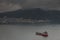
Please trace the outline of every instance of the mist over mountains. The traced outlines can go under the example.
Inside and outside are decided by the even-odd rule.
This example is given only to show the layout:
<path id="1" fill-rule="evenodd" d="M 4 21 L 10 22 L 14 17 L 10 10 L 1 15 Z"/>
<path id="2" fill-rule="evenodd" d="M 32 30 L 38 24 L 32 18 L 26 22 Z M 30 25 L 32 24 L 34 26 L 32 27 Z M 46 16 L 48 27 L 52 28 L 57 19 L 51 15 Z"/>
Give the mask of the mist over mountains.
<path id="1" fill-rule="evenodd" d="M 20 9 L 16 11 L 7 12 L 1 13 L 0 14 L 1 19 L 2 17 L 7 16 L 9 18 L 19 18 L 30 19 L 43 20 L 58 20 L 59 22 L 60 18 L 60 11 L 56 10 L 50 10 L 46 11 L 42 9 L 38 8 L 33 8 L 29 9 L 25 9 L 25 10 Z"/>

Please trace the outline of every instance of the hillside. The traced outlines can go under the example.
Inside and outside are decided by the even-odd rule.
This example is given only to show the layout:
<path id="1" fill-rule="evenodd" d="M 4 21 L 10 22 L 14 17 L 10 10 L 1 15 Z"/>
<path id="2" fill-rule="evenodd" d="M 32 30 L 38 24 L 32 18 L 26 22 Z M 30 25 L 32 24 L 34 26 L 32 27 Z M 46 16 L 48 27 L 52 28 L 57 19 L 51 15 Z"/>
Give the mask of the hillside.
<path id="1" fill-rule="evenodd" d="M 0 13 L 0 17 L 4 17 L 4 16 L 16 18 L 20 18 L 21 17 L 27 19 L 27 18 L 34 19 L 40 19 L 47 20 L 45 19 L 54 20 L 60 20 L 60 11 L 55 10 L 51 10 L 45 11 L 39 8 L 35 8 L 31 9 L 19 10 L 10 12 Z"/>

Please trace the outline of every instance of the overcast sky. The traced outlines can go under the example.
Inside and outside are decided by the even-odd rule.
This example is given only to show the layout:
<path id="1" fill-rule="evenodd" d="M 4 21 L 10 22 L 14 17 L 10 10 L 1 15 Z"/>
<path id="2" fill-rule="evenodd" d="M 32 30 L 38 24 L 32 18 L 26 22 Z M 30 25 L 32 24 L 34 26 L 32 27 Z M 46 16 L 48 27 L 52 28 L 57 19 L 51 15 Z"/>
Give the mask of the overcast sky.
<path id="1" fill-rule="evenodd" d="M 35 7 L 39 8 L 48 9 L 53 9 L 60 10 L 60 0 L 0 0 L 0 12 L 3 11 L 8 11 L 6 10 L 10 11 L 20 9 L 33 8 L 37 8 Z"/>

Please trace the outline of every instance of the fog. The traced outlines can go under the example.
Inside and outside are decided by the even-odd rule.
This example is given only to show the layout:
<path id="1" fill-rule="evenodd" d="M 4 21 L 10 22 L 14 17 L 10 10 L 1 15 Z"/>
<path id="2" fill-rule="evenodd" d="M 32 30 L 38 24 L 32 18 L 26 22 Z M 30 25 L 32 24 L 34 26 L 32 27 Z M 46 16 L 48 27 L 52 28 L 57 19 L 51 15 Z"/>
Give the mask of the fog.
<path id="1" fill-rule="evenodd" d="M 8 11 L 12 11 L 20 9 L 24 9 L 33 8 L 39 8 L 51 10 L 60 10 L 60 0 L 0 0 L 0 12 Z"/>
<path id="2" fill-rule="evenodd" d="M 33 25 L 0 25 L 0 40 L 60 40 L 60 24 L 56 25 L 39 25 L 41 26 Z M 47 38 L 43 38 L 45 37 L 35 35 L 35 32 L 43 32 L 46 31 L 48 32 L 48 37 Z"/>

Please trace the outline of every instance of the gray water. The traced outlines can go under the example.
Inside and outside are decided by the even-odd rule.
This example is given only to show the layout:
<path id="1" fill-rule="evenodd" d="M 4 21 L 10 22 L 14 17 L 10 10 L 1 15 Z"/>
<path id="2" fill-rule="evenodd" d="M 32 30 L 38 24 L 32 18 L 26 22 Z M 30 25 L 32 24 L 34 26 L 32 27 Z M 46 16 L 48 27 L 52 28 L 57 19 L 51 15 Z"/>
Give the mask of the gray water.
<path id="1" fill-rule="evenodd" d="M 49 24 L 51 25 L 45 24 L 47 25 L 0 25 L 0 40 L 60 40 L 60 24 Z M 43 38 L 45 37 L 35 35 L 35 32 L 45 32 L 43 31 L 47 31 L 49 36 L 47 38 Z"/>

